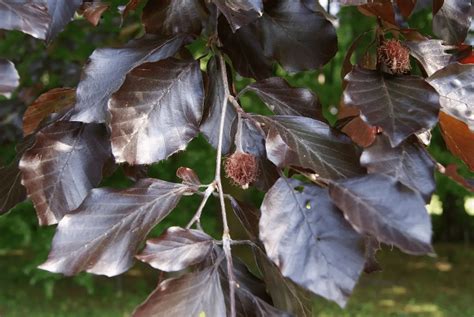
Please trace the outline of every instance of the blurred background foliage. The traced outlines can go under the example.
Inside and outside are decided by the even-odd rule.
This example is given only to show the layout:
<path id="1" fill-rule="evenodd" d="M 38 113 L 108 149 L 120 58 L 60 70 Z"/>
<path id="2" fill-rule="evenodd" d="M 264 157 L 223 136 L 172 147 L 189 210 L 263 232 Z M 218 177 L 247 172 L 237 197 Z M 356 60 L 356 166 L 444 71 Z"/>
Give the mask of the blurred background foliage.
<path id="1" fill-rule="evenodd" d="M 159 275 L 140 263 L 124 276 L 110 279 L 83 274 L 70 279 L 35 268 L 46 259 L 55 227 L 39 227 L 32 204 L 28 201 L 21 204 L 0 219 L 0 317 L 7 311 L 9 316 L 71 316 L 71 311 L 76 316 L 121 316 L 143 300 L 156 284 Z M 129 15 L 123 22 L 116 6 L 125 4 L 127 0 L 112 0 L 110 9 L 104 14 L 98 27 L 94 27 L 79 15 L 48 47 L 42 42 L 20 32 L 0 30 L 0 57 L 12 60 L 18 69 L 21 79 L 20 87 L 11 99 L 0 98 L 0 165 L 7 165 L 15 155 L 15 146 L 22 136 L 22 115 L 28 105 L 42 93 L 57 87 L 75 87 L 80 79 L 82 68 L 95 48 L 120 45 L 142 34 L 143 30 L 139 21 L 140 9 Z M 330 10 L 337 16 L 339 51 L 333 60 L 321 70 L 288 75 L 280 68 L 275 69 L 276 75 L 286 78 L 293 86 L 310 88 L 317 94 L 324 106 L 325 116 L 334 124 L 342 91 L 340 72 L 345 53 L 352 42 L 359 34 L 370 30 L 372 36 L 365 37 L 356 53 L 354 60 L 361 57 L 366 47 L 370 46 L 374 33 L 375 19 L 364 16 L 353 7 L 338 8 L 333 5 Z M 437 174 L 437 191 L 429 207 L 433 219 L 435 243 L 447 242 L 469 245 L 474 237 L 474 196 L 443 175 Z M 152 165 L 149 169 L 149 176 L 171 181 L 178 181 L 174 172 L 181 166 L 187 166 L 195 170 L 205 184 L 210 182 L 213 176 L 215 151 L 201 136 L 189 144 L 187 151 L 176 154 L 168 160 Z M 333 305 L 320 303 L 319 312 L 321 316 L 371 316 L 372 309 L 379 307 L 367 308 L 364 303 L 375 305 L 371 300 L 376 293 L 361 295 L 356 291 L 356 300 L 352 300 L 348 311 L 343 313 Z M 160 224 L 150 235 L 155 236 L 171 225 L 185 225 L 192 216 L 200 197 L 185 197 L 173 213 Z M 434 129 L 429 151 L 442 164 L 457 163 L 463 176 L 470 176 L 467 168 L 462 162 L 449 154 L 438 129 Z M 204 211 L 202 223 L 205 230 L 218 237 L 220 230 L 220 218 L 216 201 L 211 199 Z M 431 35 L 431 11 L 429 7 L 415 12 L 410 19 L 410 27 L 417 28 L 427 35 Z M 252 189 L 243 191 L 226 182 L 226 190 L 238 198 L 254 202 L 257 207 L 260 203 L 262 194 Z M 250 92 L 242 97 L 241 101 L 246 111 L 268 114 L 267 108 Z M 120 188 L 129 186 L 131 182 L 120 167 L 114 174 L 105 179 L 101 185 Z M 455 249 L 442 245 L 438 252 L 448 257 L 447 261 L 463 263 Z M 199 41 L 188 47 L 195 56 L 201 56 L 206 53 L 203 41 Z M 243 238 L 244 234 L 235 219 L 231 219 L 233 238 Z M 240 90 L 251 81 L 234 74 L 236 91 Z M 456 307 L 445 314 L 442 309 L 439 316 L 464 316 L 465 310 Z M 441 256 L 438 260 L 428 259 L 426 265 L 436 271 L 437 265 L 443 261 Z M 428 306 L 427 316 L 438 316 L 432 306 Z M 399 262 L 400 254 L 395 253 L 387 256 Z M 396 311 L 386 302 L 387 312 Z M 399 271 L 385 273 L 395 276 Z M 474 253 L 469 247 L 471 259 Z M 406 300 L 410 305 L 410 296 Z M 389 267 L 400 267 L 394 264 Z"/>

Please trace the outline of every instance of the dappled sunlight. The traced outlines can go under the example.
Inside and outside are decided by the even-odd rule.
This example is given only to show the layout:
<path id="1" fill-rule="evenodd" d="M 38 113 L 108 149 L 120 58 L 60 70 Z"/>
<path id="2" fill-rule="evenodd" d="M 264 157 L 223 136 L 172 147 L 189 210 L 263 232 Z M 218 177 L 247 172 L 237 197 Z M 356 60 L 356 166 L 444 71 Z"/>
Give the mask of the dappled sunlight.
<path id="1" fill-rule="evenodd" d="M 412 313 L 419 314 L 425 313 L 429 315 L 431 317 L 444 317 L 445 315 L 440 309 L 438 306 L 432 303 L 421 303 L 419 304 L 409 304 L 405 306 L 404 311 L 408 313 Z"/>
<path id="2" fill-rule="evenodd" d="M 380 306 L 387 307 L 394 307 L 396 304 L 394 300 L 390 299 L 383 299 L 378 302 L 378 303 Z"/>
<path id="3" fill-rule="evenodd" d="M 452 270 L 452 264 L 448 262 L 440 261 L 435 263 L 435 267 L 436 267 L 438 271 L 443 272 L 448 272 Z"/>

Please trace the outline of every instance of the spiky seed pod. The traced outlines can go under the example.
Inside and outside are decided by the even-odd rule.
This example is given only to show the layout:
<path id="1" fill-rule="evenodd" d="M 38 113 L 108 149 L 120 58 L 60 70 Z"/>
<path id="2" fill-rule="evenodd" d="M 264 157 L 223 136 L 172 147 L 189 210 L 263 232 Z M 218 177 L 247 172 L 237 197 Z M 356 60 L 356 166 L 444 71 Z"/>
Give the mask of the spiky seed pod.
<path id="1" fill-rule="evenodd" d="M 232 179 L 235 184 L 240 186 L 245 189 L 248 188 L 248 185 L 256 180 L 258 175 L 258 163 L 256 157 L 251 154 L 246 153 L 242 152 L 235 152 L 230 156 L 226 159 L 225 166 L 225 171 L 228 178 Z"/>
<path id="2" fill-rule="evenodd" d="M 410 69 L 410 58 L 409 49 L 402 44 L 398 40 L 390 39 L 385 41 L 378 47 L 377 54 L 379 63 L 383 64 L 394 74 L 402 74 L 408 72 Z"/>

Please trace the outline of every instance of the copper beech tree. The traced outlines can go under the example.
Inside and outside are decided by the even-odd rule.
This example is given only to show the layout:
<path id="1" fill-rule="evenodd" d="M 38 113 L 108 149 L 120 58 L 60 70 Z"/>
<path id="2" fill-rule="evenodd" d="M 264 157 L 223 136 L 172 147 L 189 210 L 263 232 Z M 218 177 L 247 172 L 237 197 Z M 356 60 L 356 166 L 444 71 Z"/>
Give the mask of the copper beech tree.
<path id="1" fill-rule="evenodd" d="M 342 71 L 344 89 L 336 125 L 330 125 L 324 116 L 319 98 L 309 89 L 291 87 L 282 77 L 275 77 L 276 64 L 289 73 L 318 69 L 332 60 L 338 49 L 334 20 L 315 0 L 148 0 L 140 17 L 146 34 L 120 47 L 95 49 L 76 88 L 57 88 L 43 94 L 29 107 L 24 116 L 25 139 L 18 147 L 15 161 L 0 170 L 0 212 L 5 213 L 28 197 L 34 204 L 40 225 L 58 225 L 48 259 L 38 268 L 71 276 L 83 271 L 114 277 L 129 270 L 136 258 L 173 277 L 165 278 L 134 312 L 134 316 L 311 316 L 312 297 L 321 296 L 344 307 L 361 274 L 379 269 L 374 256 L 381 242 L 413 255 L 433 254 L 431 221 L 425 207 L 435 189 L 434 173 L 436 169 L 467 185 L 453 168 L 445 169 L 428 154 L 424 137 L 439 124 L 449 150 L 474 170 L 474 68 L 470 46 L 464 43 L 471 21 L 469 0 L 433 1 L 433 32 L 438 38 L 431 38 L 407 26 L 417 0 L 341 0 L 339 4 L 358 6 L 360 13 L 375 17 L 373 30 L 359 36 L 346 53 Z M 0 29 L 19 30 L 50 43 L 77 12 L 96 24 L 107 6 L 97 1 L 0 0 Z M 186 149 L 187 144 L 201 133 L 216 150 L 214 181 L 203 185 L 194 170 L 184 167 L 177 170 L 180 184 L 139 176 L 131 187 L 119 190 L 98 186 L 105 170 L 119 165 L 143 167 L 169 158 L 172 154 Z M 171 213 L 180 200 L 193 194 L 203 197 L 186 227 L 170 227 L 160 236 L 146 240 L 149 232 Z M 219 241 L 202 230 L 200 218 L 209 199 L 219 200 L 223 232 Z M 222 175 L 241 188 L 255 187 L 266 194 L 259 207 L 237 199 L 222 190 Z M 9 96 L 20 81 L 13 63 L 0 59 L 0 93 Z M 241 96 L 250 92 L 257 95 L 274 114 L 269 116 L 249 113 L 241 106 Z M 257 277 L 231 252 L 235 244 L 246 245 L 254 254 Z M 233 211 L 248 235 L 248 240 L 234 240 L 227 219 Z M 364 36 L 372 39 L 361 59 L 352 64 L 350 58 Z M 205 53 L 194 59 L 185 46 L 199 39 L 206 43 Z M 237 92 L 232 84 L 236 74 L 254 79 L 251 84 Z M 120 9 L 123 16 L 145 1 L 131 1 Z"/>

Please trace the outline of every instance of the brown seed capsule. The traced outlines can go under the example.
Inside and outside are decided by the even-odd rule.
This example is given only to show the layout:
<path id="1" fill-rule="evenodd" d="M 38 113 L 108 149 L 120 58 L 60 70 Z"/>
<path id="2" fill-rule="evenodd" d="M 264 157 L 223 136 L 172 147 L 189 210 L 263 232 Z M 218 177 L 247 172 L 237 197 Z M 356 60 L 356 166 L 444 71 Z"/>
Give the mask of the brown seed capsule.
<path id="1" fill-rule="evenodd" d="M 244 188 L 247 188 L 249 184 L 255 181 L 258 175 L 258 163 L 256 159 L 253 155 L 246 153 L 240 152 L 236 152 L 226 159 L 225 166 L 225 171 L 228 178 L 232 179 L 235 184 L 240 186 Z"/>
<path id="2" fill-rule="evenodd" d="M 409 49 L 401 44 L 399 40 L 391 39 L 383 42 L 381 46 L 378 47 L 377 53 L 378 57 L 378 61 L 383 64 L 394 74 L 402 74 L 408 72 L 410 69 Z"/>

